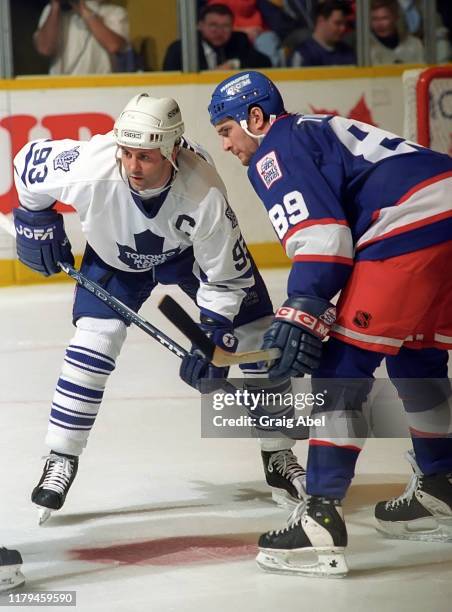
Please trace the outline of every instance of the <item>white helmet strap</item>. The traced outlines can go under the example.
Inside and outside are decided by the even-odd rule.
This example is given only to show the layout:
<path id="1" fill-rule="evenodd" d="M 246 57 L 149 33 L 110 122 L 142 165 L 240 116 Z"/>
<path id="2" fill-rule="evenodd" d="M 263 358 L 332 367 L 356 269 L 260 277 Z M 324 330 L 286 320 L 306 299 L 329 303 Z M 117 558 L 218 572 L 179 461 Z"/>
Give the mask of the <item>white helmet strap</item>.
<path id="1" fill-rule="evenodd" d="M 249 129 L 248 123 L 246 119 L 242 119 L 239 123 L 241 127 L 245 132 L 246 134 L 257 141 L 259 145 L 261 144 L 265 136 L 265 134 L 257 135 L 252 133 Z M 269 119 L 269 124 L 272 125 L 276 118 L 276 115 L 272 114 Z"/>

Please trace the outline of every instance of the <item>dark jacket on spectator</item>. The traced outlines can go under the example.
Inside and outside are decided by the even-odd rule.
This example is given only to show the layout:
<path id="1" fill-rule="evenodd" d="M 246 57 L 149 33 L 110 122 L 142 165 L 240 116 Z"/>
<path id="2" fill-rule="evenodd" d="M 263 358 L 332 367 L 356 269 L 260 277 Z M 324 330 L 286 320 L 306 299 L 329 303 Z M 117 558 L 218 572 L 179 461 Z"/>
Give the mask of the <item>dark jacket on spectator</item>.
<path id="1" fill-rule="evenodd" d="M 232 32 L 231 37 L 225 46 L 219 48 L 211 47 L 217 57 L 217 64 L 220 65 L 228 60 L 235 59 L 240 59 L 240 68 L 262 68 L 271 67 L 271 61 L 267 56 L 255 50 L 249 41 L 247 35 L 241 32 Z M 180 40 L 175 40 L 168 48 L 166 52 L 163 64 L 163 70 L 167 71 L 176 70 L 182 70 L 182 49 Z M 209 69 L 200 37 L 198 35 L 198 48 L 199 70 L 205 70 Z"/>
<path id="2" fill-rule="evenodd" d="M 292 66 L 314 66 L 337 65 L 345 65 L 356 64 L 356 57 L 353 49 L 344 42 L 340 42 L 335 45 L 334 49 L 328 49 L 321 45 L 313 38 L 309 38 L 296 48 L 292 61 Z M 301 63 L 298 57 L 301 56 Z"/>

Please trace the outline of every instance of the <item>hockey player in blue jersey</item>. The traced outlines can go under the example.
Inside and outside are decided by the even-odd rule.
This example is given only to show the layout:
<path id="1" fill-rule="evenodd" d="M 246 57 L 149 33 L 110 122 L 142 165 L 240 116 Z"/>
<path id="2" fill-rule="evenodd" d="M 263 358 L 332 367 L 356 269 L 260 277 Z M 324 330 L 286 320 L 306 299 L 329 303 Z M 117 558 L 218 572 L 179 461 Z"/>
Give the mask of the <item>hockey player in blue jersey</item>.
<path id="1" fill-rule="evenodd" d="M 85 141 L 61 140 L 39 140 L 27 144 L 15 157 L 15 178 L 20 207 L 14 210 L 18 258 L 25 264 L 46 276 L 59 272 L 58 261 L 73 263 L 71 248 L 64 229 L 62 216 L 53 209 L 56 200 L 72 205 L 78 214 L 87 244 L 81 268 L 87 277 L 99 283 L 132 309 L 138 311 L 158 283 L 177 285 L 196 302 L 200 309 L 202 325 L 216 343 L 228 350 L 258 346 L 273 314 L 273 309 L 265 286 L 247 251 L 237 220 L 228 203 L 225 187 L 212 164 L 206 161 L 206 152 L 183 138 L 184 126 L 178 104 L 172 99 L 139 94 L 130 101 L 115 123 L 114 131 Z M 53 398 L 46 441 L 51 450 L 40 479 L 32 494 L 32 501 L 40 507 L 40 522 L 46 520 L 52 511 L 61 508 L 77 472 L 79 457 L 86 445 L 100 407 L 106 385 L 126 337 L 126 325 L 119 315 L 85 289 L 77 286 L 73 310 L 75 334 L 66 351 L 62 369 Z M 280 497 L 291 496 L 296 500 L 302 491 L 304 473 L 291 450 L 294 440 L 262 439 L 262 458 L 267 479 Z M 205 361 L 192 360 L 190 356 L 183 363 L 182 374 L 185 381 L 196 387 L 202 377 L 225 377 L 225 369 L 214 368 Z"/>
<path id="2" fill-rule="evenodd" d="M 269 219 L 292 264 L 287 287 L 288 298 L 277 311 L 262 346 L 280 348 L 282 354 L 269 371 L 270 378 L 312 373 L 314 386 L 319 379 L 333 379 L 342 389 L 342 408 L 345 397 L 359 411 L 371 387 L 374 371 L 385 357 L 387 369 L 404 402 L 407 413 L 416 409 L 416 388 L 413 379 L 424 379 L 432 387 L 423 399 L 422 411 L 442 409 L 451 397 L 447 375 L 448 349 L 452 349 L 452 279 L 449 271 L 452 254 L 452 159 L 370 125 L 337 116 L 289 114 L 275 84 L 261 73 L 247 70 L 226 79 L 215 88 L 209 107 L 210 119 L 221 139 L 224 150 L 233 153 L 248 170 L 248 178 L 268 212 Z M 346 575 L 347 567 L 343 552 L 348 542 L 341 504 L 350 484 L 363 440 L 330 438 L 327 431 L 310 440 L 307 473 L 307 499 L 299 505 L 285 529 L 261 535 L 258 565 L 269 571 L 317 575 Z M 427 430 L 412 432 L 413 451 L 409 456 L 413 469 L 413 477 L 403 496 L 377 504 L 375 512 L 380 531 L 395 538 L 452 540 L 452 439 Z M 301 552 L 318 552 L 318 563 L 305 565 Z M 335 322 L 331 300 L 341 290 Z M 347 378 L 361 381 L 357 387 L 347 383 Z M 330 328 L 329 341 L 322 343 Z"/>

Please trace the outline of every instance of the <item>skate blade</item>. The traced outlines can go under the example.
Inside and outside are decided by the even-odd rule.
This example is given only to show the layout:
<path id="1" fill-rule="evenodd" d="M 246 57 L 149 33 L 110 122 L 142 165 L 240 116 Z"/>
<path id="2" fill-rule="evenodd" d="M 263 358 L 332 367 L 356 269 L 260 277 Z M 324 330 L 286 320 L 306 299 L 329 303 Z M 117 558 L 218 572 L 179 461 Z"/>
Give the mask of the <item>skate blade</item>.
<path id="1" fill-rule="evenodd" d="M 49 519 L 52 513 L 52 510 L 48 508 L 38 506 L 38 525 L 41 526 Z"/>
<path id="2" fill-rule="evenodd" d="M 348 567 L 345 560 L 343 547 L 317 547 L 319 548 L 309 550 L 299 549 L 291 551 L 282 551 L 278 549 L 260 549 L 256 559 L 258 566 L 265 571 L 275 573 L 290 575 L 299 575 L 307 577 L 342 578 L 348 574 Z M 306 557 L 311 557 L 311 562 L 306 562 Z"/>
<path id="3" fill-rule="evenodd" d="M 272 488 L 272 500 L 280 507 L 285 509 L 289 509 L 293 510 L 297 506 L 299 505 L 302 500 L 294 497 L 290 495 L 287 491 L 280 489 L 276 488 Z"/>
<path id="4" fill-rule="evenodd" d="M 21 564 L 16 566 L 3 567 L 0 571 L 0 593 L 7 592 L 13 589 L 17 588 L 21 586 L 25 583 L 25 578 L 21 571 Z"/>
<path id="5" fill-rule="evenodd" d="M 415 521 L 405 522 L 388 522 L 377 520 L 376 530 L 387 539 L 397 539 L 417 541 L 436 542 L 442 542 L 446 543 L 452 541 L 452 519 L 443 519 L 426 518 Z"/>

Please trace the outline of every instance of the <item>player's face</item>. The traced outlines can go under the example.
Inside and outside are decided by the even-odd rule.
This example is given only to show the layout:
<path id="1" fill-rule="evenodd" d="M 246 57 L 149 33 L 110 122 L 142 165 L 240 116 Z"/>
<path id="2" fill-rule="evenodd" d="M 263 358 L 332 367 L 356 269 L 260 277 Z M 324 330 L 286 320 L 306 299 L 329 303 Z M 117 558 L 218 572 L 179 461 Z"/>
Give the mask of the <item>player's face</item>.
<path id="1" fill-rule="evenodd" d="M 222 141 L 223 150 L 230 152 L 238 158 L 244 166 L 248 166 L 251 158 L 258 147 L 258 142 L 247 134 L 237 122 L 231 119 L 227 119 L 216 126 L 217 133 L 221 137 Z"/>
<path id="2" fill-rule="evenodd" d="M 132 188 L 139 191 L 156 188 L 164 186 L 169 179 L 172 169 L 171 163 L 167 159 L 163 157 L 159 149 L 145 149 L 125 147 L 120 147 L 122 163 Z"/>

